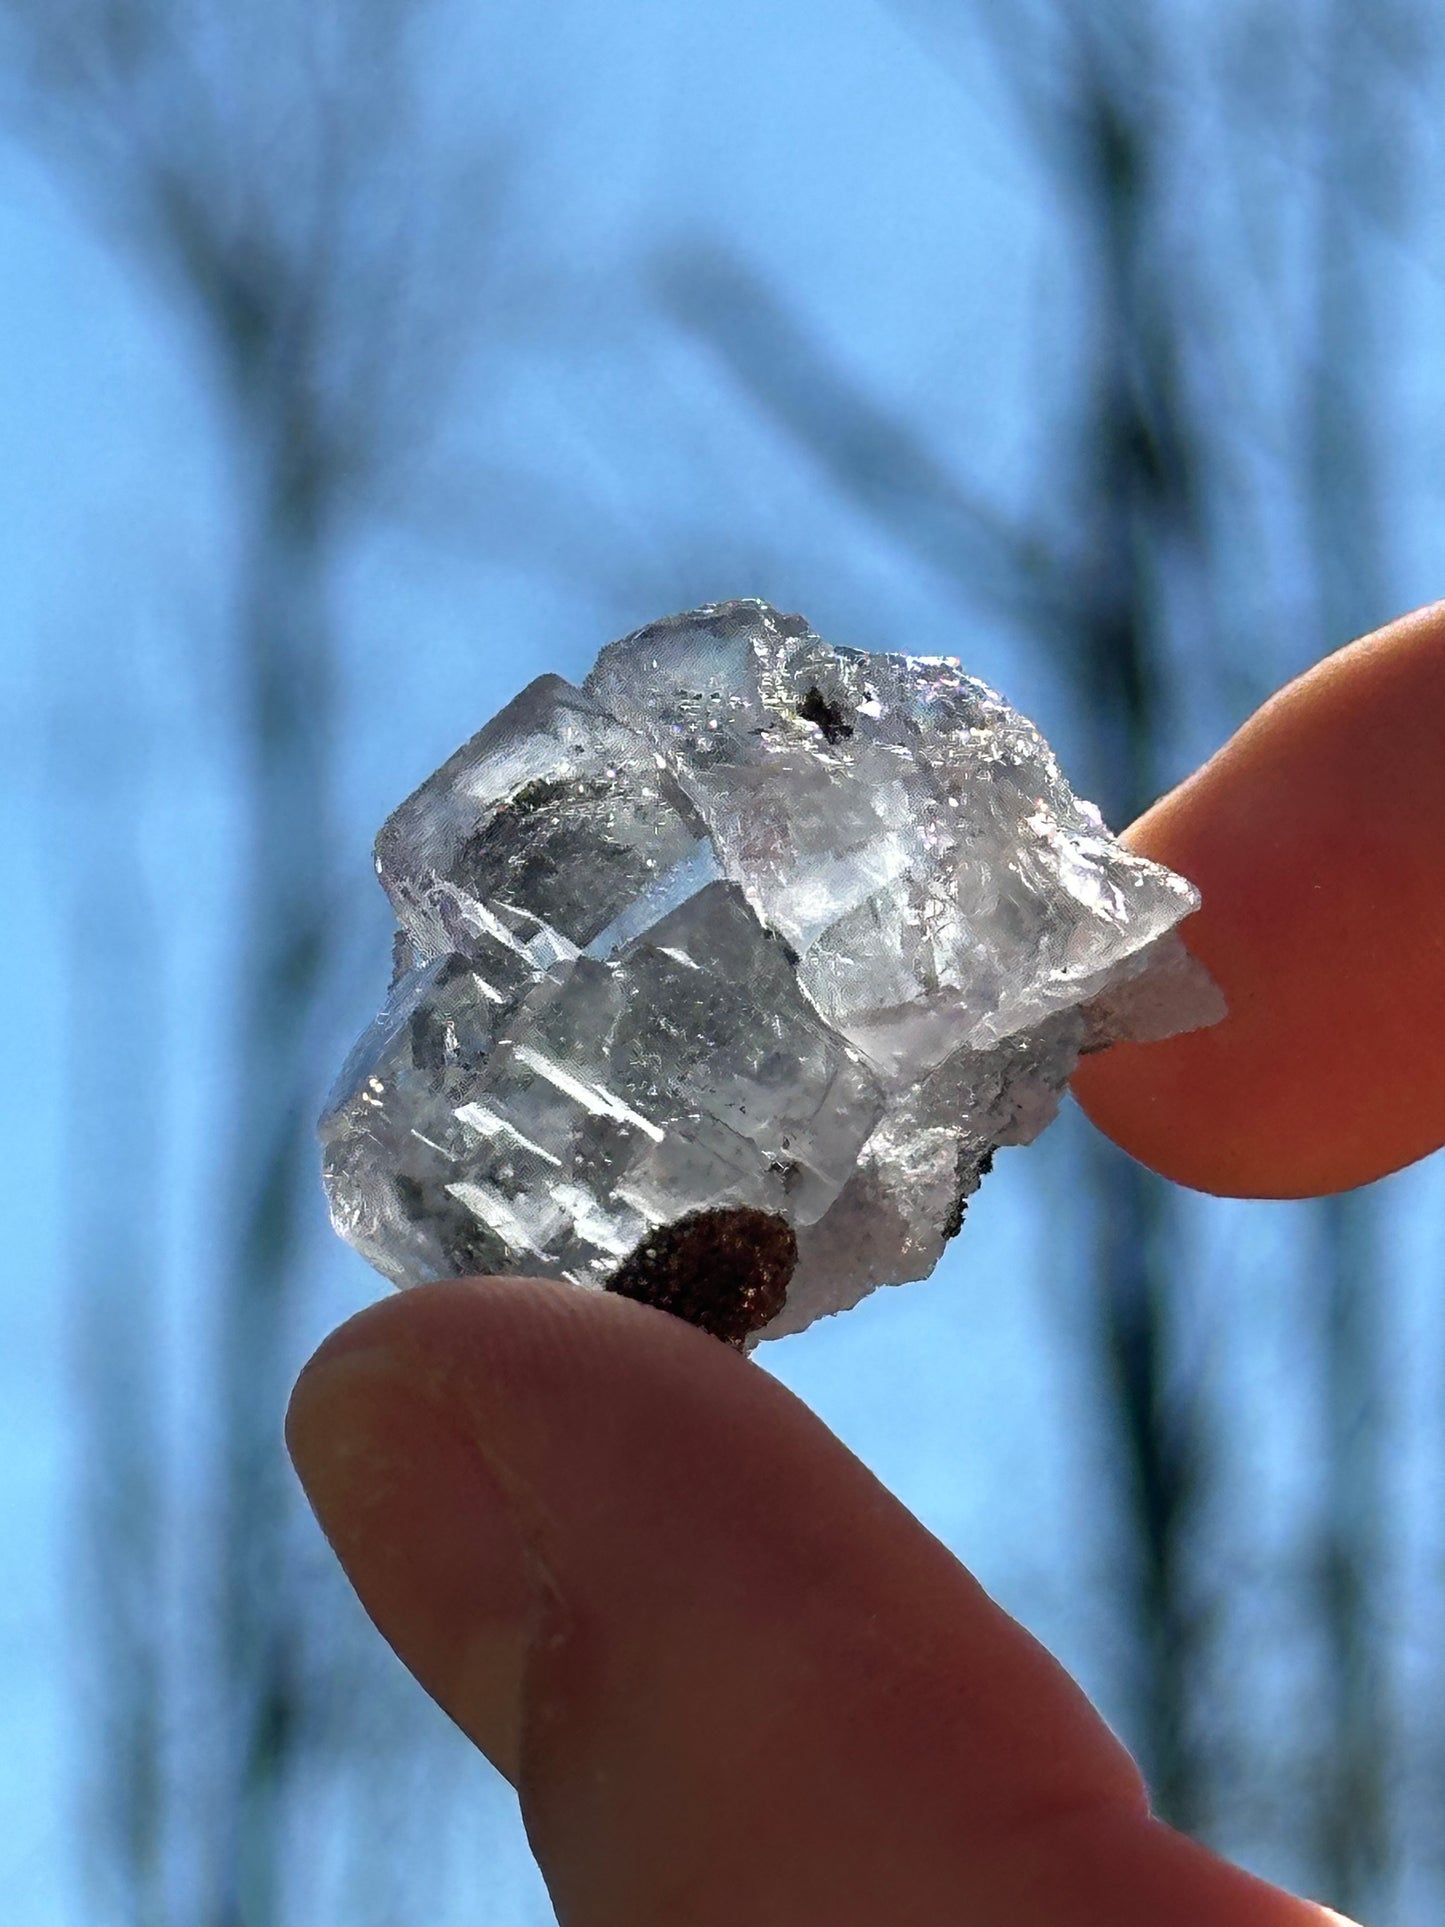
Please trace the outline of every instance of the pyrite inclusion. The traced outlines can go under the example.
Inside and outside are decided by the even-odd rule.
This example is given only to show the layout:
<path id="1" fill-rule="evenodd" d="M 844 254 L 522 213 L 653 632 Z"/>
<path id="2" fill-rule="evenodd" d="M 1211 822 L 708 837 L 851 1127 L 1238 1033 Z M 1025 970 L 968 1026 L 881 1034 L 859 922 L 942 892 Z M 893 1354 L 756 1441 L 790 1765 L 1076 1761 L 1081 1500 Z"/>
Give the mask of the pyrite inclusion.
<path id="1" fill-rule="evenodd" d="M 554 675 L 535 681 L 398 808 L 379 833 L 376 867 L 400 921 L 391 997 L 345 1065 L 320 1126 L 335 1228 L 396 1284 L 470 1273 L 530 1272 L 649 1297 L 732 1339 L 791 1332 L 885 1284 L 929 1274 L 997 1146 L 1029 1141 L 1049 1120 L 1081 1050 L 1214 1020 L 1219 999 L 1171 932 L 1199 901 L 1190 883 L 1115 843 L 1092 806 L 1076 800 L 1035 728 L 952 661 L 830 648 L 799 618 L 747 599 L 659 621 L 605 648 L 580 691 Z"/>

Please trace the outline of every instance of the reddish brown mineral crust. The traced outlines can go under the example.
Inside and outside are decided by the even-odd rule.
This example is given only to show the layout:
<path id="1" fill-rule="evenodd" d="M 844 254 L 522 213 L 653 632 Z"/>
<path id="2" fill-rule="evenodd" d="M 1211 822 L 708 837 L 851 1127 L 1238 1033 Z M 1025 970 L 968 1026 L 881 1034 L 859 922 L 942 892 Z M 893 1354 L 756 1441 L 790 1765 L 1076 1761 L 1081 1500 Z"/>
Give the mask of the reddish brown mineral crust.
<path id="1" fill-rule="evenodd" d="M 797 1239 L 791 1227 L 779 1216 L 749 1208 L 726 1208 L 695 1213 L 659 1230 L 638 1248 L 608 1282 L 608 1290 L 683 1318 L 730 1344 L 741 1347 L 750 1333 L 765 1326 L 781 1309 L 797 1258 Z"/>

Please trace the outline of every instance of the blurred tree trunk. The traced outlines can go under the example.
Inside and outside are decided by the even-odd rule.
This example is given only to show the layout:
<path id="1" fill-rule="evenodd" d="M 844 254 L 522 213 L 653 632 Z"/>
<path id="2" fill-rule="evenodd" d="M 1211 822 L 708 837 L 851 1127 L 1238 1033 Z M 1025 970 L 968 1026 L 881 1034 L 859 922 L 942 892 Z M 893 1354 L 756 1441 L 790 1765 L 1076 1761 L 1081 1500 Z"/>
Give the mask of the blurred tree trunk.
<path id="1" fill-rule="evenodd" d="M 237 429 L 253 484 L 249 540 L 244 547 L 238 662 L 246 764 L 237 912 L 237 1076 L 223 1160 L 237 1219 L 223 1258 L 217 1359 L 221 1392 L 221 1633 L 230 1757 L 221 1795 L 222 1835 L 207 1912 L 219 1927 L 256 1927 L 282 1918 L 283 1822 L 291 1763 L 308 1711 L 298 1660 L 303 1602 L 294 1595 L 295 1570 L 286 1555 L 291 1491 L 277 1436 L 293 1351 L 293 1319 L 304 1193 L 312 1183 L 309 1052 L 335 946 L 329 840 L 334 650 L 328 608 L 328 524 L 337 485 L 317 423 L 291 387 L 297 373 L 280 353 L 253 357 L 243 336 L 232 350 Z"/>
<path id="2" fill-rule="evenodd" d="M 1170 671 L 1163 634 L 1167 591 L 1182 571 L 1201 577 L 1206 565 L 1194 512 L 1201 458 L 1179 374 L 1180 344 L 1160 262 L 1159 153 L 1150 110 L 1159 86 L 1145 27 L 1137 21 L 1125 47 L 1102 30 L 1081 60 L 1070 116 L 1078 143 L 1077 236 L 1091 277 L 1097 334 L 1092 396 L 1079 425 L 1086 568 L 1074 634 L 1064 627 L 1055 636 L 1084 735 L 1088 788 L 1112 823 L 1129 823 L 1157 796 L 1168 732 Z M 1122 1502 L 1134 1555 L 1126 1605 L 1137 1711 L 1131 1735 L 1161 1815 L 1184 1829 L 1197 1830 L 1207 1810 L 1203 1763 L 1191 1731 L 1191 1696 L 1199 1665 L 1198 1612 L 1190 1592 L 1187 1560 L 1207 1470 L 1206 1435 L 1174 1342 L 1170 1302 L 1177 1285 L 1171 1189 L 1095 1134 L 1087 1147 L 1099 1229 L 1092 1281 L 1103 1360 L 1124 1453 Z"/>
<path id="3" fill-rule="evenodd" d="M 1387 610 L 1386 561 L 1378 464 L 1378 401 L 1388 379 L 1381 355 L 1371 229 L 1397 209 L 1404 167 L 1403 77 L 1387 52 L 1387 40 L 1407 27 L 1407 9 L 1355 0 L 1324 0 L 1317 102 L 1318 173 L 1315 185 L 1315 335 L 1307 400 L 1306 496 L 1317 597 L 1317 653 L 1322 655 L 1377 625 Z M 1367 1192 L 1327 1199 L 1319 1206 L 1324 1508 L 1316 1566 L 1319 1616 L 1328 1649 L 1315 1812 L 1315 1856 L 1331 1903 L 1364 1919 L 1383 1903 L 1391 1853 L 1391 1788 L 1396 1776 L 1396 1750 L 1385 1694 L 1383 1589 L 1389 1574 L 1381 1431 L 1385 1418 L 1382 1355 L 1385 1288 L 1373 1201 Z"/>
<path id="4" fill-rule="evenodd" d="M 158 1311 L 161 1123 L 164 1047 L 158 978 L 159 926 L 139 851 L 147 743 L 131 716 L 82 712 L 65 718 L 65 765 L 54 787 L 70 802 L 56 868 L 69 873 L 66 1189 L 70 1246 L 70 1317 L 79 1429 L 73 1450 L 79 1533 L 76 1594 L 106 1602 L 103 1642 L 84 1637 L 77 1670 L 84 1684 L 81 1725 L 87 1761 L 82 1790 L 91 1873 L 126 1927 L 162 1927 L 168 1918 L 165 1830 L 164 1631 L 157 1621 L 157 1600 L 164 1596 L 162 1411 L 165 1376 Z"/>
<path id="5" fill-rule="evenodd" d="M 1314 1857 L 1331 1903 L 1362 1919 L 1374 1916 L 1390 1869 L 1397 1756 L 1385 1695 L 1382 1589 L 1389 1571 L 1380 1432 L 1384 1417 L 1379 1326 L 1383 1286 L 1372 1200 L 1361 1193 L 1326 1199 L 1319 1207 L 1320 1303 L 1325 1502 L 1316 1566 L 1319 1615 L 1327 1650 L 1316 1788 Z"/>

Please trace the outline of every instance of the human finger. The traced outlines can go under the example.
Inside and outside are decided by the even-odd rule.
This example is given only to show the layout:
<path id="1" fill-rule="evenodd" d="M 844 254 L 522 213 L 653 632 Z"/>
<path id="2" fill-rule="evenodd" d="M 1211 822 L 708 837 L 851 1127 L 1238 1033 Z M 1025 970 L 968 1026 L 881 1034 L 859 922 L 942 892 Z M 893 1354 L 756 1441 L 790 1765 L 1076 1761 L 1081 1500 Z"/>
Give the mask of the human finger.
<path id="1" fill-rule="evenodd" d="M 488 1280 L 423 1286 L 368 1309 L 328 1340 L 300 1378 L 287 1426 L 292 1451 L 317 1515 L 372 1617 L 416 1676 L 518 1787 L 528 1830 L 564 1927 L 870 1927 L 963 1920 L 975 1927 L 1319 1927 L 1322 1912 L 1253 1881 L 1150 1819 L 1134 1765 L 1061 1669 L 800 1403 L 756 1365 L 670 1316 L 611 1296 L 530 1281 Z"/>
<path id="2" fill-rule="evenodd" d="M 1125 835 L 1131 847 L 1180 871 L 1200 887 L 1204 904 L 1181 928 L 1185 942 L 1223 987 L 1230 1014 L 1210 1029 L 1147 1046 L 1120 1045 L 1082 1064 L 1072 1087 L 1090 1119 L 1143 1163 L 1188 1186 L 1231 1195 L 1290 1197 L 1322 1194 L 1357 1186 L 1417 1160 L 1445 1143 L 1445 803 L 1445 602 L 1407 617 L 1326 659 L 1271 698 L 1205 766 L 1150 809 Z"/>

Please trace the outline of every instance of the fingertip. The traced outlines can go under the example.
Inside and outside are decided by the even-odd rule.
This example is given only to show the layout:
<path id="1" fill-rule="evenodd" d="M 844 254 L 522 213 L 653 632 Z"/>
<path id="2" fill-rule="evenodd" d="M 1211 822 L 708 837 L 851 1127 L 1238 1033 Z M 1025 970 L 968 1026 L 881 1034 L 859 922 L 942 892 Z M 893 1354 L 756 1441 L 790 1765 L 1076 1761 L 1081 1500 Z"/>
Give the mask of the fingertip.
<path id="1" fill-rule="evenodd" d="M 1189 877 L 1201 889 L 1202 908 L 1181 927 L 1185 942 L 1221 986 L 1230 1010 L 1220 1025 L 1156 1044 L 1118 1046 L 1081 1064 L 1073 1088 L 1082 1108 L 1104 1132 L 1149 1167 L 1196 1189 L 1242 1196 L 1301 1197 L 1348 1189 L 1416 1161 L 1445 1143 L 1445 1032 L 1434 1019 L 1445 990 L 1445 605 L 1439 603 L 1334 654 L 1273 697 L 1206 765 L 1146 813 L 1125 836 L 1131 846 Z"/>

